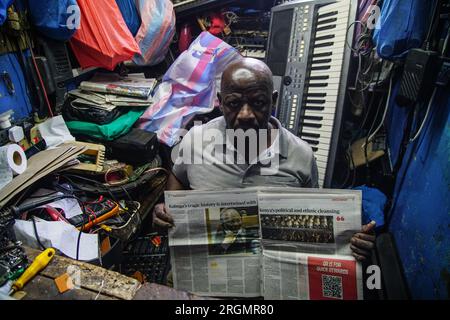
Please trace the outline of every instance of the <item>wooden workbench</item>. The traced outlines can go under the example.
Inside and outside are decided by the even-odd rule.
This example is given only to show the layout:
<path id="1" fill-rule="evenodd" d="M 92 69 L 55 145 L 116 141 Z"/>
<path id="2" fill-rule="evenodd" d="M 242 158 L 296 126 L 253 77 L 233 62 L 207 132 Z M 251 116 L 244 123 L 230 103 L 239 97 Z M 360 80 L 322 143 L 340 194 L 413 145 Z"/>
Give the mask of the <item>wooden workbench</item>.
<path id="1" fill-rule="evenodd" d="M 202 299 L 191 294 L 160 285 L 147 283 L 142 285 L 139 281 L 116 272 L 105 269 L 86 263 L 77 261 L 59 256 L 55 256 L 47 267 L 42 271 L 24 287 L 25 296 L 23 300 L 193 300 Z M 58 277 L 66 273 L 69 266 L 74 266 L 79 268 L 80 272 L 80 289 L 73 289 L 61 294 L 58 290 L 54 280 Z M 33 260 L 41 251 L 29 248 L 25 248 L 28 259 Z"/>

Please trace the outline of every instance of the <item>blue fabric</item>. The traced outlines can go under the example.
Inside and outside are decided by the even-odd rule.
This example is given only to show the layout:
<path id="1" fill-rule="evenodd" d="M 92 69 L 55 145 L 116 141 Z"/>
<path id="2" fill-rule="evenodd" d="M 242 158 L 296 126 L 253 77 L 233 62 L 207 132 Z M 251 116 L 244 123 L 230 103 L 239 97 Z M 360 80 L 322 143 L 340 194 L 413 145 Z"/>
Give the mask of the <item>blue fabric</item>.
<path id="1" fill-rule="evenodd" d="M 363 209 L 362 216 L 362 220 L 363 225 L 370 223 L 372 221 L 376 221 L 376 230 L 384 226 L 384 209 L 387 201 L 387 197 L 383 193 L 377 189 L 364 186 L 360 186 L 353 189 L 362 191 L 362 203 Z"/>
<path id="2" fill-rule="evenodd" d="M 26 83 L 21 67 L 15 55 L 13 54 L 0 55 L 0 69 L 1 73 L 6 72 L 8 73 L 14 86 L 15 93 L 11 94 L 9 91 L 3 78 L 0 79 L 0 114 L 11 109 L 14 110 L 13 119 L 18 120 L 29 116 L 32 110 L 31 102 L 30 102 L 28 89 Z"/>
<path id="3" fill-rule="evenodd" d="M 134 0 L 116 0 L 116 2 L 128 27 L 133 36 L 137 36 L 136 35 L 141 25 L 141 19 L 139 13 L 135 4 Z"/>
<path id="4" fill-rule="evenodd" d="M 385 0 L 382 7 L 379 28 L 375 29 L 373 39 L 377 47 L 378 55 L 384 59 L 393 60 L 405 57 L 409 49 L 421 47 L 426 37 L 432 14 L 431 10 L 435 0 L 430 1 L 418 0 Z"/>
<path id="5" fill-rule="evenodd" d="M 28 2 L 31 20 L 35 27 L 46 36 L 53 39 L 61 41 L 65 41 L 71 38 L 76 31 L 76 29 L 68 26 L 68 23 L 74 23 L 73 14 L 74 16 L 75 11 L 71 10 L 70 6 L 77 6 L 77 0 L 29 0 Z"/>
<path id="6" fill-rule="evenodd" d="M 14 0 L 0 0 L 0 25 L 3 25 L 6 20 L 7 16 L 7 8 L 11 5 Z"/>
<path id="7" fill-rule="evenodd" d="M 394 201 L 390 216 L 389 230 L 393 235 L 404 270 L 405 276 L 413 299 L 450 299 L 449 283 L 446 275 L 450 274 L 450 160 L 450 93 L 447 88 L 441 88 L 437 92 L 421 134 L 416 142 L 409 145 L 401 168 L 396 183 L 393 196 Z M 398 156 L 398 152 L 402 139 L 407 116 L 407 110 L 397 105 L 394 100 L 389 107 L 389 112 L 387 120 L 388 128 L 387 132 L 390 153 L 394 156 L 392 162 L 395 163 Z M 421 117 L 417 122 L 423 121 Z"/>

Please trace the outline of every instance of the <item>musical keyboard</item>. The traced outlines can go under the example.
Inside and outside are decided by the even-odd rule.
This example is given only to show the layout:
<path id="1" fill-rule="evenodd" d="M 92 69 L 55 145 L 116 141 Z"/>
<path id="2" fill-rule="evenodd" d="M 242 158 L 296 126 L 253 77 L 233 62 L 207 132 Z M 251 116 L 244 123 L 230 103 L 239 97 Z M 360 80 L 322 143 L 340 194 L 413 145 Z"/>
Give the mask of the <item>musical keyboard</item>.
<path id="1" fill-rule="evenodd" d="M 334 169 L 335 156 L 339 138 L 343 108 L 348 79 L 348 73 L 351 56 L 351 50 L 346 43 L 353 43 L 353 28 L 349 28 L 356 17 L 356 8 L 355 1 L 347 0 L 302 0 L 288 2 L 273 8 L 266 62 L 274 73 L 275 83 L 281 83 L 279 101 L 277 107 L 277 116 L 284 127 L 311 145 L 317 161 L 319 173 L 319 183 L 321 187 L 330 187 Z"/>

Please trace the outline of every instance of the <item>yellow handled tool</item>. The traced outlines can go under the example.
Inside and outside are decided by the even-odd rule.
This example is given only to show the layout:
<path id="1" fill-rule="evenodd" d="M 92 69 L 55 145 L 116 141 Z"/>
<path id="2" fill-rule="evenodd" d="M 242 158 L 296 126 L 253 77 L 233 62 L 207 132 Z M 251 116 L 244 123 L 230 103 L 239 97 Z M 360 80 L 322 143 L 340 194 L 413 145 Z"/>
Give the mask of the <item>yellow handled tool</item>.
<path id="1" fill-rule="evenodd" d="M 21 290 L 25 285 L 29 281 L 49 264 L 56 252 L 54 248 L 48 248 L 36 257 L 32 264 L 30 265 L 22 275 L 12 286 L 10 293 L 10 295 L 17 291 Z"/>

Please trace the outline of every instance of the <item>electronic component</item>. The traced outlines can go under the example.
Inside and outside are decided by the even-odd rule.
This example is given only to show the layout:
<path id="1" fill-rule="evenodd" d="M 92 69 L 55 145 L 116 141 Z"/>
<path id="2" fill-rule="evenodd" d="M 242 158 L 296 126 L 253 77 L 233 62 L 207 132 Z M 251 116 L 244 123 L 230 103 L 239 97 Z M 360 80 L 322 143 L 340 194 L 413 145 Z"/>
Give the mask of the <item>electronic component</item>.
<path id="1" fill-rule="evenodd" d="M 115 202 L 105 198 L 101 197 L 98 201 L 84 204 L 85 213 L 73 217 L 67 220 L 74 226 L 83 231 L 88 231 L 94 226 L 108 219 L 118 215 L 120 211 L 119 205 Z"/>
<path id="2" fill-rule="evenodd" d="M 438 76 L 436 84 L 439 86 L 445 87 L 449 85 L 450 83 L 450 59 L 447 59 L 447 58 L 443 60 L 442 66 Z"/>
<path id="3" fill-rule="evenodd" d="M 15 210 L 12 208 L 3 208 L 0 212 L 0 286 L 2 286 L 6 281 L 15 279 L 22 274 L 27 265 L 28 260 L 22 247 L 21 248 L 21 243 L 16 241 L 16 237 L 13 228 L 15 222 L 14 217 Z"/>
<path id="4" fill-rule="evenodd" d="M 74 144 L 87 147 L 87 150 L 82 153 L 79 158 L 82 163 L 71 168 L 71 170 L 81 171 L 96 172 L 102 172 L 105 159 L 105 150 L 106 150 L 105 146 L 101 145 L 82 142 L 74 142 Z M 86 163 L 83 160 L 83 158 L 87 160 Z"/>
<path id="5" fill-rule="evenodd" d="M 48 73 L 50 76 L 48 85 L 54 89 L 50 92 L 47 93 L 54 95 L 55 109 L 59 114 L 64 103 L 66 91 L 66 82 L 73 78 L 72 68 L 66 45 L 64 42 L 52 40 L 52 39 L 42 37 L 38 37 L 37 41 L 47 62 L 45 68 L 49 68 Z"/>
<path id="6" fill-rule="evenodd" d="M 25 270 L 28 264 L 28 260 L 26 254 L 21 246 L 20 242 L 15 243 L 9 242 L 9 246 L 1 248 L 0 261 L 0 287 L 7 281 L 17 279 Z"/>
<path id="7" fill-rule="evenodd" d="M 159 150 L 159 142 L 155 133 L 146 131 L 141 129 L 134 128 L 127 134 L 107 144 L 108 148 L 108 154 L 109 158 L 119 160 L 132 165 L 142 165 L 150 162 L 154 160 Z"/>
<path id="8" fill-rule="evenodd" d="M 269 41 L 266 60 L 274 75 L 274 82 L 280 93 L 279 101 L 276 113 L 283 126 L 310 144 L 314 152 L 317 162 L 319 174 L 319 185 L 325 187 L 331 186 L 340 131 L 343 108 L 345 101 L 349 67 L 351 56 L 351 49 L 345 44 L 353 42 L 353 22 L 356 16 L 357 7 L 355 1 L 345 0 L 334 1 L 326 0 L 288 2 L 273 8 L 272 13 Z"/>
<path id="9" fill-rule="evenodd" d="M 170 269 L 170 261 L 168 241 L 168 237 L 156 234 L 138 238 L 126 247 L 124 253 L 124 261 L 121 266 L 121 272 L 128 275 L 132 275 L 136 272 L 139 272 L 143 274 L 148 282 L 163 284 L 167 284 L 167 275 Z"/>
<path id="10" fill-rule="evenodd" d="M 11 227 L 13 225 L 14 221 L 13 211 L 10 209 L 3 209 L 1 210 L 0 211 L 0 235 L 2 235 L 4 231 L 5 232 L 7 228 Z"/>
<path id="11" fill-rule="evenodd" d="M 242 45 L 240 49 L 239 47 L 242 56 L 250 58 L 260 59 L 264 59 L 266 54 L 265 46 L 263 45 Z"/>
<path id="12" fill-rule="evenodd" d="M 379 137 L 372 142 L 368 142 L 365 138 L 360 139 L 353 143 L 349 151 L 351 152 L 352 162 L 350 166 L 352 170 L 380 158 L 385 155 L 386 147 L 384 141 L 384 137 Z M 365 146 L 367 142 L 367 149 Z"/>
<path id="13" fill-rule="evenodd" d="M 1 264 L 0 265 L 0 287 L 2 286 L 8 281 L 9 277 L 10 269 L 5 266 Z"/>
<path id="14" fill-rule="evenodd" d="M 401 106 L 413 106 L 417 103 L 427 99 L 432 91 L 441 66 L 441 60 L 440 60 L 437 52 L 427 51 L 419 49 L 412 49 L 408 54 L 405 65 L 399 92 L 396 99 L 397 103 Z"/>

